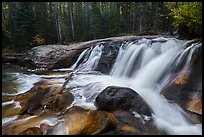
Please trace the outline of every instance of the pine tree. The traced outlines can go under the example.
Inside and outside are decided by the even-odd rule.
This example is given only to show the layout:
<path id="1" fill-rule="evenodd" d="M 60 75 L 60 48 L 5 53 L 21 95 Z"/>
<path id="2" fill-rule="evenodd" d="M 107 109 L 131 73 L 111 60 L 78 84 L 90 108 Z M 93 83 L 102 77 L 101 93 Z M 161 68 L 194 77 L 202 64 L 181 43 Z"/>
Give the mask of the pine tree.
<path id="1" fill-rule="evenodd" d="M 21 4 L 20 2 L 16 10 L 16 14 L 14 18 L 16 25 L 16 29 L 12 31 L 14 31 L 15 39 L 15 43 L 18 49 L 19 48 L 24 48 L 26 46 L 30 46 L 32 45 L 33 37 L 35 36 L 34 25 L 34 16 L 32 8 L 32 6 L 31 2 L 22 2 Z"/>
<path id="2" fill-rule="evenodd" d="M 48 33 L 48 21 L 47 4 L 44 2 L 37 2 L 32 5 L 34 5 L 35 21 L 34 27 L 35 27 L 36 34 L 42 38 L 43 39 L 45 39 L 45 42 L 49 43 L 47 42 L 49 41 L 48 38 L 49 40 Z"/>
<path id="3" fill-rule="evenodd" d="M 101 38 L 102 34 L 102 28 L 103 30 L 102 26 L 102 22 L 103 24 L 102 19 L 102 14 L 101 16 L 100 10 L 96 2 L 93 2 L 91 5 L 91 17 L 90 28 L 90 32 L 91 38 L 95 39 L 97 38 Z"/>

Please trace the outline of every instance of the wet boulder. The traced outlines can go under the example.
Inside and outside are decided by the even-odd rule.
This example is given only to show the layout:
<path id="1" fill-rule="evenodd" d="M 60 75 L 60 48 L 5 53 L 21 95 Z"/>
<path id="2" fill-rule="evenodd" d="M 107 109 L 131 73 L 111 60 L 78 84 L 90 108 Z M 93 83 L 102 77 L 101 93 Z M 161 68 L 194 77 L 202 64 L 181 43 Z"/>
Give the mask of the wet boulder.
<path id="1" fill-rule="evenodd" d="M 65 111 L 68 106 L 70 106 L 74 99 L 74 96 L 68 91 L 64 91 L 66 92 L 58 93 L 48 94 L 42 101 L 42 106 L 44 106 L 44 109 L 54 112 L 60 112 Z"/>
<path id="2" fill-rule="evenodd" d="M 19 133 L 19 135 L 42 135 L 42 130 L 41 132 L 40 128 L 36 127 L 31 127 L 33 128 L 29 128 Z"/>
<path id="3" fill-rule="evenodd" d="M 199 47 L 194 53 L 191 60 L 190 65 L 188 68 L 181 72 L 182 73 L 176 74 L 179 75 L 161 91 L 161 94 L 164 95 L 167 99 L 172 101 L 180 105 L 184 110 L 192 112 L 188 114 L 190 115 L 194 113 L 198 116 L 198 118 L 195 119 L 200 119 L 199 117 L 202 116 L 202 70 L 202 47 Z M 195 115 L 193 116 L 189 116 L 191 117 L 195 117 Z M 192 121 L 196 123 L 198 122 L 193 121 L 195 120 Z"/>
<path id="4" fill-rule="evenodd" d="M 93 135 L 101 133 L 106 132 L 115 128 L 117 121 L 112 113 L 104 111 L 102 111 L 92 110 L 87 108 L 75 106 L 71 108 L 67 110 L 67 111 L 64 115 L 64 122 L 66 133 L 70 135 Z"/>
<path id="5" fill-rule="evenodd" d="M 24 54 L 21 54 L 23 55 L 17 57 L 13 56 L 3 56 L 3 60 L 5 63 L 8 62 L 16 64 L 22 66 L 34 69 L 37 68 L 44 68 L 48 69 L 59 68 L 71 67 L 70 66 L 75 63 L 80 54 L 81 53 L 86 49 L 96 45 L 98 43 L 104 42 L 111 43 L 114 45 L 120 43 L 120 44 L 124 42 L 137 40 L 143 38 L 155 38 L 158 36 L 123 36 L 119 37 L 113 37 L 101 39 L 92 40 L 84 42 L 71 44 L 67 45 L 45 45 L 37 46 L 32 48 Z"/>
<path id="6" fill-rule="evenodd" d="M 27 63 L 31 62 L 35 64 L 36 66 L 36 68 L 48 68 L 56 63 L 60 60 L 63 60 L 64 64 L 60 63 L 59 62 L 57 67 L 56 65 L 57 68 L 62 67 L 64 67 L 70 64 L 71 63 L 71 59 L 75 54 L 71 53 L 74 51 L 71 51 L 69 46 L 65 45 L 42 45 L 33 48 L 28 51 L 23 58 L 23 60 L 27 62 Z M 70 57 L 68 56 L 66 55 L 70 55 Z"/>
<path id="7" fill-rule="evenodd" d="M 57 125 L 53 126 L 46 124 L 42 124 L 41 123 L 40 128 L 43 133 L 43 135 L 51 135 L 51 134 L 56 126 Z"/>
<path id="8" fill-rule="evenodd" d="M 98 66 L 96 70 L 101 72 L 105 74 L 108 74 L 110 71 L 113 65 L 114 64 L 118 54 L 120 46 L 121 46 L 121 42 L 117 42 L 113 44 L 114 43 L 108 42 L 102 44 L 104 45 L 104 46 L 102 54 L 98 64 Z"/>
<path id="9" fill-rule="evenodd" d="M 13 100 L 11 101 L 10 101 L 2 103 L 2 110 L 3 114 L 2 112 L 2 118 L 5 118 L 13 116 L 20 114 L 22 110 L 21 106 L 19 106 L 19 102 Z"/>
<path id="10" fill-rule="evenodd" d="M 161 131 L 154 125 L 152 117 L 150 116 L 141 115 L 137 114 L 127 111 L 125 111 L 117 110 L 112 112 L 116 118 L 118 122 L 116 128 L 110 131 L 101 134 L 104 135 L 159 135 L 166 134 L 162 131 Z"/>
<path id="11" fill-rule="evenodd" d="M 11 135 L 28 134 L 43 134 L 39 131 L 43 131 L 41 129 L 37 129 L 33 127 L 40 127 L 40 125 L 44 124 L 48 124 L 49 126 L 53 126 L 57 124 L 58 122 L 58 118 L 50 113 L 44 113 L 40 115 L 28 115 L 28 114 L 20 116 L 20 117 L 13 121 L 9 123 L 2 125 L 2 134 L 5 135 Z"/>
<path id="12" fill-rule="evenodd" d="M 73 102 L 74 98 L 74 97 L 69 91 L 61 92 L 63 93 L 58 93 L 58 92 L 61 88 L 61 87 L 58 83 L 54 83 L 50 81 L 46 80 L 42 80 L 44 81 L 40 81 L 34 84 L 34 87 L 32 88 L 27 92 L 16 96 L 15 101 L 19 101 L 21 106 L 21 110 L 20 114 L 40 114 L 44 111 L 52 111 L 52 113 L 57 113 L 64 110 Z"/>
<path id="13" fill-rule="evenodd" d="M 130 88 L 113 86 L 110 86 L 105 89 L 96 97 L 95 104 L 97 106 L 98 110 L 104 110 L 109 111 L 120 110 L 131 111 L 135 111 L 140 114 L 149 115 L 151 115 L 151 110 L 144 100 L 138 93 L 131 89 Z"/>

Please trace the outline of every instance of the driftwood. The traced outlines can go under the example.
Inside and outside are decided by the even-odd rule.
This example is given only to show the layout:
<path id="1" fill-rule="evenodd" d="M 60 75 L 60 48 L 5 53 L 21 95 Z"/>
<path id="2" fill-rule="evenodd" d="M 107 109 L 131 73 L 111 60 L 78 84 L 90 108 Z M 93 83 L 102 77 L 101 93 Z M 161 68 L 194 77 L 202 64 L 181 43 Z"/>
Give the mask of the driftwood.
<path id="1" fill-rule="evenodd" d="M 62 86 L 61 89 L 56 93 L 61 94 L 65 88 L 66 85 L 69 81 L 73 75 L 74 74 L 76 73 L 72 70 L 73 71 L 69 71 L 67 76 L 65 77 L 65 81 Z"/>

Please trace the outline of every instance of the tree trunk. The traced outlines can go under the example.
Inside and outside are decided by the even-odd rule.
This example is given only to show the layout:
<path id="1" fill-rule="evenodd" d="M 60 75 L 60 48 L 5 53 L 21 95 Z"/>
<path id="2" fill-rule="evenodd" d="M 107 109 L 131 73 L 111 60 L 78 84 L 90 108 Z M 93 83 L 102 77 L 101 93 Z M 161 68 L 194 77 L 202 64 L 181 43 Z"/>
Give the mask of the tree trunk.
<path id="1" fill-rule="evenodd" d="M 72 9 L 73 5 L 72 4 L 74 3 L 70 2 L 69 3 L 69 11 L 71 24 L 72 31 L 72 35 L 73 39 L 75 38 L 74 27 L 73 18 L 72 11 L 73 7 Z"/>
<path id="2" fill-rule="evenodd" d="M 57 40 L 59 43 L 59 31 L 58 20 L 57 9 L 58 8 L 54 7 L 54 14 L 55 24 L 56 28 Z"/>
<path id="3" fill-rule="evenodd" d="M 140 34 L 142 31 L 142 22 L 143 18 L 142 7 L 142 3 L 140 3 L 140 21 L 139 21 L 140 23 L 139 27 L 140 25 Z"/>
<path id="4" fill-rule="evenodd" d="M 59 43 L 62 44 L 62 40 L 61 27 L 59 17 L 58 18 L 58 24 L 59 36 Z"/>
<path id="5" fill-rule="evenodd" d="M 158 7 L 159 9 L 158 4 L 159 3 L 155 2 L 155 12 L 154 25 L 154 29 L 153 27 L 154 31 L 155 31 L 157 27 L 158 13 Z"/>
<path id="6" fill-rule="evenodd" d="M 133 18 L 132 31 L 133 35 L 135 32 L 135 14 L 136 8 L 136 4 L 137 3 L 133 2 L 133 11 L 132 12 Z"/>
<path id="7" fill-rule="evenodd" d="M 84 2 L 85 4 L 85 18 L 87 24 L 88 22 L 88 9 L 89 7 L 88 2 Z"/>

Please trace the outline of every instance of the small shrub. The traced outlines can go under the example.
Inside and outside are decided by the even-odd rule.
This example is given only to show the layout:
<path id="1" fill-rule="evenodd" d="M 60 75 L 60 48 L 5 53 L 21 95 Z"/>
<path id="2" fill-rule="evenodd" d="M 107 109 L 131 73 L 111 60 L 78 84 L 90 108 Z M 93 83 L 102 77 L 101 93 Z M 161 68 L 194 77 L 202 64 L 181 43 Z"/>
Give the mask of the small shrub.
<path id="1" fill-rule="evenodd" d="M 42 36 L 37 35 L 34 37 L 33 44 L 34 45 L 36 46 L 45 44 L 45 42 L 44 38 L 40 37 Z"/>

